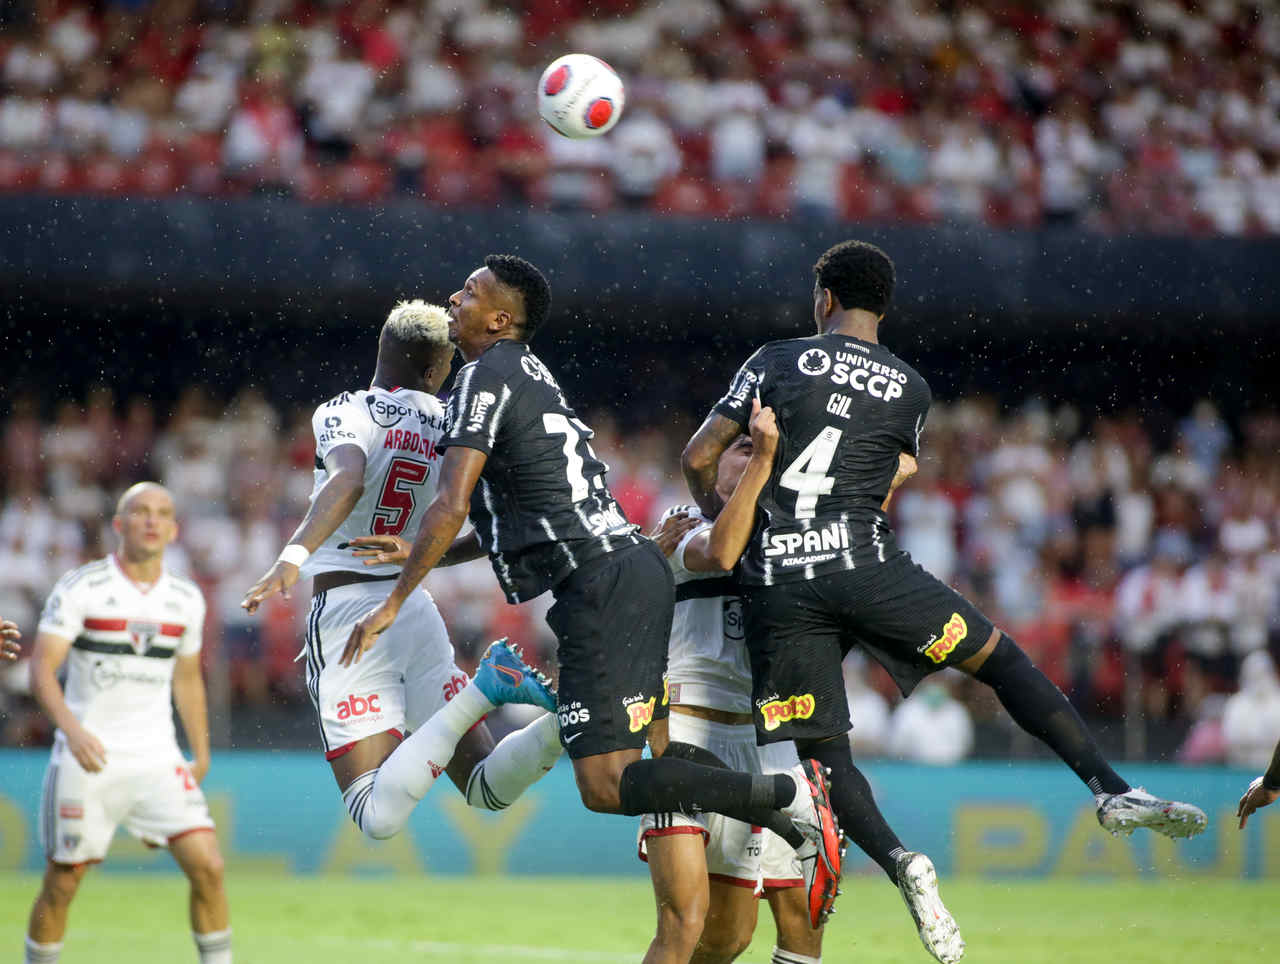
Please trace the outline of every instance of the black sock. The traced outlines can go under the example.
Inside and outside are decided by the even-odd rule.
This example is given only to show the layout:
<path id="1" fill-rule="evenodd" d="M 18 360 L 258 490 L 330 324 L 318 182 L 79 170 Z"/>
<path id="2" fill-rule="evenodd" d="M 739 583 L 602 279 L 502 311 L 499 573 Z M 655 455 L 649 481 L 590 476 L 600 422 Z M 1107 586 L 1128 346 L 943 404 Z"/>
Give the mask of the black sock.
<path id="1" fill-rule="evenodd" d="M 801 847 L 805 838 L 788 817 L 779 810 L 760 808 L 749 820 L 751 825 L 765 827 L 781 837 L 794 848 Z M 728 769 L 727 765 L 710 751 L 696 745 L 672 740 L 663 755 L 664 758 L 682 759 L 707 766 Z"/>
<path id="2" fill-rule="evenodd" d="M 851 750 L 847 739 L 841 737 L 823 741 L 809 742 L 796 746 L 802 758 L 811 757 L 830 770 L 829 781 L 830 799 L 841 829 L 849 840 L 858 846 L 882 868 L 892 881 L 897 882 L 896 859 L 905 849 L 897 836 L 887 823 L 875 802 L 869 783 L 853 762 Z"/>
<path id="3" fill-rule="evenodd" d="M 1079 715 L 1063 693 L 1035 666 L 1011 638 L 1005 635 L 973 676 L 992 688 L 1009 714 L 1020 727 L 1045 743 L 1058 754 L 1094 794 L 1127 792 L 1131 787 L 1107 763 Z"/>
<path id="4" fill-rule="evenodd" d="M 789 774 L 756 775 L 695 763 L 664 754 L 661 758 L 637 760 L 623 770 L 619 788 L 622 813 L 629 815 L 675 811 L 691 814 L 713 812 L 751 824 L 764 825 L 759 818 L 790 803 L 795 794 L 795 782 Z"/>

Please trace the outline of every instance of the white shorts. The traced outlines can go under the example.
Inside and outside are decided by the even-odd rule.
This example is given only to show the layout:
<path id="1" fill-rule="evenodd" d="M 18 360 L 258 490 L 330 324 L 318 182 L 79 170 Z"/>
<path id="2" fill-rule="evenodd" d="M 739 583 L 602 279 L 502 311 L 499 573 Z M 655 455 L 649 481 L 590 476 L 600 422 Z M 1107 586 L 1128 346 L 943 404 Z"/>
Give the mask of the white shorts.
<path id="1" fill-rule="evenodd" d="M 306 636 L 307 688 L 316 709 L 325 757 L 330 761 L 348 752 L 357 741 L 390 730 L 400 736 L 419 727 L 471 680 L 457 665 L 444 623 L 431 597 L 424 590 L 414 591 L 404 603 L 394 623 L 380 635 L 359 662 L 345 668 L 338 663 L 354 623 L 385 600 L 393 584 L 390 580 L 353 584 L 314 594 Z"/>
<path id="2" fill-rule="evenodd" d="M 166 846 L 186 833 L 215 829 L 204 796 L 175 744 L 171 753 L 133 757 L 112 753 L 103 769 L 93 774 L 84 770 L 60 738 L 55 743 L 43 785 L 39 828 L 46 858 L 60 864 L 96 863 L 104 860 L 118 826 L 123 823 L 129 832 L 151 846 Z"/>
<path id="3" fill-rule="evenodd" d="M 709 878 L 729 884 L 752 888 L 759 894 L 765 890 L 804 886 L 801 864 L 793 848 L 774 833 L 714 813 L 702 814 L 695 818 L 677 814 L 649 814 L 642 817 L 638 843 L 640 859 L 647 860 L 646 842 L 649 837 L 683 833 L 702 833 L 706 842 L 706 859 Z M 699 746 L 714 754 L 731 769 L 758 774 L 785 772 L 799 762 L 793 742 L 783 742 L 757 747 L 754 724 L 733 725 L 717 723 L 674 711 L 669 716 L 669 740 Z"/>

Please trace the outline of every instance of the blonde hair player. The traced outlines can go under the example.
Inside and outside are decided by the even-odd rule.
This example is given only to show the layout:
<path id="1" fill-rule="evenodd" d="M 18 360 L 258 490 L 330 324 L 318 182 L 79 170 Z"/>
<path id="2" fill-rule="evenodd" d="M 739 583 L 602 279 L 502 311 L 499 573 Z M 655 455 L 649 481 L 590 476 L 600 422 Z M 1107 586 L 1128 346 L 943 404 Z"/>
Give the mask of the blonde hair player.
<path id="1" fill-rule="evenodd" d="M 200 783 L 210 769 L 210 755 L 205 692 L 199 659 L 206 606 L 197 586 L 164 570 L 164 551 L 179 533 L 174 503 L 167 489 L 146 481 L 129 488 L 119 500 L 112 524 L 118 538 L 117 552 L 66 573 L 55 586 L 44 607 L 31 657 L 32 693 L 58 728 L 44 784 L 40 824 L 48 865 L 31 912 L 23 960 L 29 964 L 51 964 L 59 959 L 71 902 L 88 867 L 103 860 L 119 824 L 151 846 L 167 846 L 190 882 L 190 921 L 201 964 L 230 964 L 232 957 L 228 904 L 223 885 L 223 862 Z M 170 702 L 176 707 L 195 761 L 188 765 L 178 748 Z M 65 693 L 54 675 L 68 661 Z"/>
<path id="2" fill-rule="evenodd" d="M 416 805 L 442 773 L 447 773 L 474 808 L 502 810 L 553 766 L 560 753 L 557 719 L 547 712 L 496 745 L 481 719 L 503 702 L 525 702 L 553 711 L 556 697 L 514 649 L 501 642 L 492 645 L 472 680 L 457 665 L 443 620 L 427 591 L 414 592 L 405 605 L 411 615 L 384 638 L 384 646 L 358 665 L 345 666 L 338 660 L 351 628 L 367 610 L 385 600 L 427 506 L 435 494 L 442 459 L 437 448 L 445 428 L 445 410 L 435 395 L 449 373 L 453 354 L 445 309 L 417 300 L 397 303 L 382 328 L 371 387 L 342 393 L 317 408 L 312 420 L 316 443 L 315 481 L 309 511 L 271 569 L 248 591 L 242 605 L 252 614 L 271 594 L 287 594 L 302 574 L 312 577 L 312 604 L 305 644 L 308 689 L 318 716 L 322 745 L 353 821 L 367 836 L 383 840 L 401 831 Z M 479 556 L 474 540 L 462 540 L 448 561 L 463 562 Z"/>

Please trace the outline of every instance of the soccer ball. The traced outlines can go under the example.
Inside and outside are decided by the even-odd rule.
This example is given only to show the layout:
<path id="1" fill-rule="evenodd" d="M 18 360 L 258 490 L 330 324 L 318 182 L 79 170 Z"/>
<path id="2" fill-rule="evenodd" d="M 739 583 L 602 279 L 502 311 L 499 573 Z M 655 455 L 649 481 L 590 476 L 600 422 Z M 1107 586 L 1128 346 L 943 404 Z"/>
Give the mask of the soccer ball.
<path id="1" fill-rule="evenodd" d="M 616 124 L 624 108 L 625 92 L 621 79 L 607 63 L 593 56 L 575 53 L 562 56 L 551 63 L 541 75 L 538 92 L 538 109 L 545 122 L 561 135 L 571 138 L 587 138 L 604 134 Z"/>

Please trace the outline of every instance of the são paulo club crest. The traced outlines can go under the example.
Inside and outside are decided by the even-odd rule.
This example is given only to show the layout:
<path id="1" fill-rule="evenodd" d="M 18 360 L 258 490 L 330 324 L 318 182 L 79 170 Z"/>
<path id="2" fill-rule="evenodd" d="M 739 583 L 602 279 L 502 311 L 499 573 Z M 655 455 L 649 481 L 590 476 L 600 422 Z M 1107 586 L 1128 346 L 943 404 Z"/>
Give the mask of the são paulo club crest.
<path id="1" fill-rule="evenodd" d="M 800 355 L 797 363 L 799 372 L 809 376 L 821 376 L 830 370 L 832 362 L 829 354 L 821 348 L 811 348 Z"/>
<path id="2" fill-rule="evenodd" d="M 145 655 L 155 641 L 160 632 L 160 624 L 156 622 L 131 620 L 127 624 L 127 629 L 130 635 L 132 648 L 138 656 Z"/>

